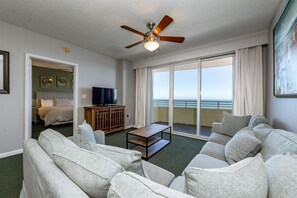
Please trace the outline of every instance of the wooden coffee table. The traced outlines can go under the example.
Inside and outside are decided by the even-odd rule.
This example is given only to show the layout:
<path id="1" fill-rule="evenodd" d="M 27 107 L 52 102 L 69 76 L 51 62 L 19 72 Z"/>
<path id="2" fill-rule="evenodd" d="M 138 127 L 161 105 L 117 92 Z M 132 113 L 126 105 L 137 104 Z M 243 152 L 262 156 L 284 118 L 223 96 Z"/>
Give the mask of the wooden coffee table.
<path id="1" fill-rule="evenodd" d="M 127 150 L 130 143 L 138 146 L 135 147 L 131 150 L 136 150 L 141 152 L 142 154 L 142 158 L 146 159 L 147 160 L 159 151 L 166 146 L 171 143 L 171 127 L 166 125 L 155 124 L 151 124 L 151 125 L 146 126 L 126 133 L 126 146 Z M 168 129 L 169 129 L 169 140 L 163 138 L 163 132 Z M 129 137 L 132 136 L 131 138 Z"/>

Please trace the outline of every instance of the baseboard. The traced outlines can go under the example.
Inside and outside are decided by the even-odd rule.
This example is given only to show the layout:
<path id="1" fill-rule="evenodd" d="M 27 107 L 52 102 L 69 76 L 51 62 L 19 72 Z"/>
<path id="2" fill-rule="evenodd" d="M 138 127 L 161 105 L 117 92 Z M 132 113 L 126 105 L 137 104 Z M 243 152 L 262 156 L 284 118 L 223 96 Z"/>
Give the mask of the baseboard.
<path id="1" fill-rule="evenodd" d="M 5 153 L 1 153 L 0 155 L 0 159 L 3 158 L 8 157 L 19 154 L 23 153 L 23 149 L 17 149 L 19 150 L 10 151 Z"/>
<path id="2" fill-rule="evenodd" d="M 135 126 L 133 125 L 129 125 L 124 128 L 126 129 L 133 128 Z"/>

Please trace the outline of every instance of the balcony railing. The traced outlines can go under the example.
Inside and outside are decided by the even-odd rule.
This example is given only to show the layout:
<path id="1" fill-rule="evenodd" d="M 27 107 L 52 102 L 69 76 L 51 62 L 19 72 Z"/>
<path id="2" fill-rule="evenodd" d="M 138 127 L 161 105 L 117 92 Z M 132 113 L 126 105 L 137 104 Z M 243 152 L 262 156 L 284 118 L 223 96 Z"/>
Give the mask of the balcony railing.
<path id="1" fill-rule="evenodd" d="M 200 108 L 203 109 L 226 109 L 231 110 L 232 108 L 232 101 L 230 100 L 201 100 Z M 191 108 L 197 108 L 197 100 L 174 100 L 173 103 L 174 107 Z M 153 100 L 153 106 L 156 107 L 168 107 L 169 105 L 169 100 L 163 99 L 155 99 L 157 100 Z"/>

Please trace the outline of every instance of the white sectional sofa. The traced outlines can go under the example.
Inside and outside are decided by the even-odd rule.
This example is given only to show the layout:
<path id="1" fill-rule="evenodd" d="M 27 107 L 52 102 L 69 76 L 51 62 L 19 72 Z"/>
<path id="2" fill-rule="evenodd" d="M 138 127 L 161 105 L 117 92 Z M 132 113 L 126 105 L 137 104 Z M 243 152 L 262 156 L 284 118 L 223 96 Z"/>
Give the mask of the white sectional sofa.
<path id="1" fill-rule="evenodd" d="M 259 188 L 252 185 L 244 186 L 247 190 L 243 192 L 236 190 L 237 186 L 232 186 L 233 190 L 228 188 L 228 193 L 235 191 L 230 197 L 249 197 L 249 191 L 257 192 L 258 197 L 268 196 L 269 197 L 294 197 L 297 193 L 297 189 L 295 186 L 296 178 L 283 186 L 289 187 L 284 189 L 278 189 L 280 186 L 274 183 L 281 184 L 282 181 L 272 182 L 268 179 L 279 177 L 274 175 L 263 173 L 264 165 L 263 161 L 267 162 L 274 156 L 279 154 L 285 156 L 286 159 L 291 157 L 283 154 L 289 153 L 297 154 L 297 135 L 290 132 L 278 129 L 274 129 L 265 122 L 259 125 L 252 117 L 250 122 L 254 122 L 255 126 L 248 122 L 249 128 L 260 142 L 259 153 L 256 157 L 246 156 L 247 158 L 237 163 L 229 163 L 225 156 L 227 144 L 234 138 L 220 132 L 221 123 L 213 123 L 212 133 L 207 142 L 199 154 L 192 159 L 181 176 L 176 177 L 168 171 L 145 161 L 141 161 L 142 166 L 145 176 L 129 172 L 113 161 L 101 170 L 97 170 L 96 163 L 94 172 L 111 172 L 104 181 L 104 192 L 107 197 L 127 197 L 131 198 L 136 197 L 193 197 L 187 194 L 198 196 L 194 193 L 199 193 L 200 197 L 225 197 L 224 186 L 220 186 L 221 189 L 215 195 L 204 192 L 199 191 L 199 188 L 193 190 L 189 190 L 191 186 L 195 185 L 195 177 L 190 178 L 191 171 L 198 171 L 210 170 L 210 175 L 217 172 L 221 172 L 226 169 L 227 174 L 242 170 L 242 166 L 253 163 L 258 167 L 247 173 L 251 177 L 256 174 L 256 181 Z M 80 153 L 93 156 L 94 158 L 98 158 L 99 154 L 80 148 L 68 139 L 53 131 L 44 131 L 38 141 L 32 139 L 24 141 L 24 177 L 23 186 L 20 197 L 28 197 L 32 198 L 39 197 L 103 197 L 101 196 L 91 196 L 81 185 L 80 180 L 86 179 L 76 168 L 76 173 L 67 173 L 63 167 L 63 163 L 56 160 L 59 152 L 67 147 L 66 151 L 62 151 L 68 154 L 74 162 L 78 157 L 81 159 L 74 163 L 84 163 L 85 158 L 81 157 Z M 287 166 L 292 166 L 292 171 L 296 170 L 296 166 L 290 165 L 295 163 L 295 155 L 293 157 Z M 129 154 L 133 162 L 137 161 L 137 155 L 133 154 Z M 217 190 L 218 186 L 207 185 L 204 190 L 211 186 L 212 191 Z M 103 158 L 98 159 L 98 166 L 104 166 L 105 161 L 101 163 Z M 284 173 L 280 173 L 288 178 L 296 176 L 296 172 L 288 176 Z M 100 143 L 102 143 L 102 134 L 94 137 L 100 137 Z M 278 164 L 273 162 L 267 164 Z M 244 176 L 237 177 L 236 180 Z M 187 181 L 192 178 L 191 182 Z"/>

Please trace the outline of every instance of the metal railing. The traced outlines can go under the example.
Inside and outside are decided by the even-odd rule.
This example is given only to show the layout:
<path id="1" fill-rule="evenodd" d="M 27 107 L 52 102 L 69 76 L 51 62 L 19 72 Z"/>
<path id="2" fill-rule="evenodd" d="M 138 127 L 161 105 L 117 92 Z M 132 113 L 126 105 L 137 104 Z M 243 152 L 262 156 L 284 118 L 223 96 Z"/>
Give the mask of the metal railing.
<path id="1" fill-rule="evenodd" d="M 232 107 L 233 105 L 231 100 L 201 100 L 201 101 L 200 105 L 201 109 L 232 109 Z M 197 108 L 197 100 L 174 100 L 173 103 L 174 107 L 189 108 Z M 169 105 L 169 100 L 163 99 L 155 99 L 157 100 L 153 100 L 153 106 L 156 107 L 168 107 Z"/>

